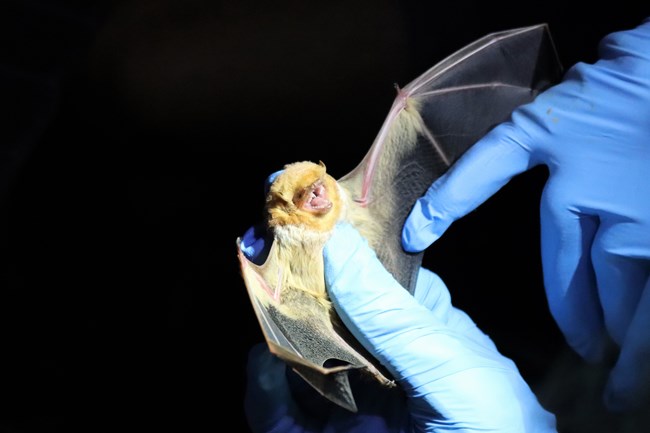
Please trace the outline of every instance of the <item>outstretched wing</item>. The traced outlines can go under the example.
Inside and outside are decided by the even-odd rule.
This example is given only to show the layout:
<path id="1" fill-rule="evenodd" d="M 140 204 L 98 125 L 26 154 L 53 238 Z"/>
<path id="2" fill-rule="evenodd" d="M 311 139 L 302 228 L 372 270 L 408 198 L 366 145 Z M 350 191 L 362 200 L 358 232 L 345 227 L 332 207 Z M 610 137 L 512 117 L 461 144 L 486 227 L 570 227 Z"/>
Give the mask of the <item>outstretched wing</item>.
<path id="1" fill-rule="evenodd" d="M 533 26 L 490 34 L 465 47 L 434 66 L 398 91 L 397 96 L 373 144 L 360 164 L 338 182 L 350 192 L 357 205 L 367 207 L 380 232 L 370 237 L 380 241 L 373 246 L 382 262 L 403 286 L 413 291 L 423 254 L 406 253 L 401 246 L 401 233 L 404 222 L 416 200 L 472 145 L 494 126 L 506 120 L 516 107 L 532 100 L 540 92 L 560 79 L 562 70 L 546 24 Z"/>

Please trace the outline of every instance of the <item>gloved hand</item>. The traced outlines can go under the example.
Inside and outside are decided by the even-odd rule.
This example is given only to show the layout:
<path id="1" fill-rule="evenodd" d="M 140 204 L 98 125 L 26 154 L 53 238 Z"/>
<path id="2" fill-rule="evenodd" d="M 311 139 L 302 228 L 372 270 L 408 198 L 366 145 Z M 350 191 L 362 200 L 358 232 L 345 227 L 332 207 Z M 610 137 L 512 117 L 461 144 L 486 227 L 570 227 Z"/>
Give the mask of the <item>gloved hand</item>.
<path id="1" fill-rule="evenodd" d="M 304 408 L 304 399 L 291 390 L 284 372 L 284 364 L 259 347 L 250 352 L 246 406 L 250 426 L 257 432 L 351 431 L 368 432 L 396 431 L 515 432 L 555 432 L 555 417 L 542 408 L 512 362 L 500 354 L 488 336 L 482 333 L 467 315 L 452 306 L 448 290 L 440 278 L 424 268 L 420 270 L 415 292 L 413 297 L 390 275 L 358 232 L 348 224 L 339 224 L 324 249 L 325 277 L 331 299 L 342 320 L 354 335 L 395 377 L 407 397 L 361 383 L 353 384 L 353 389 L 359 410 L 356 415 L 336 406 L 316 415 Z"/>
<path id="2" fill-rule="evenodd" d="M 416 204 L 403 228 L 403 246 L 409 251 L 421 251 L 441 236 L 452 222 L 473 210 L 516 175 L 538 164 L 548 165 L 550 175 L 543 192 L 541 207 L 542 257 L 546 292 L 552 314 L 571 346 L 587 360 L 599 361 L 603 357 L 607 333 L 621 348 L 605 391 L 605 404 L 613 410 L 635 407 L 650 391 L 650 19 L 648 19 L 635 29 L 608 35 L 600 44 L 600 60 L 593 64 L 580 63 L 568 70 L 562 82 L 539 95 L 534 101 L 515 110 L 510 121 L 497 126 L 453 165 L 449 172 L 436 181 Z"/>

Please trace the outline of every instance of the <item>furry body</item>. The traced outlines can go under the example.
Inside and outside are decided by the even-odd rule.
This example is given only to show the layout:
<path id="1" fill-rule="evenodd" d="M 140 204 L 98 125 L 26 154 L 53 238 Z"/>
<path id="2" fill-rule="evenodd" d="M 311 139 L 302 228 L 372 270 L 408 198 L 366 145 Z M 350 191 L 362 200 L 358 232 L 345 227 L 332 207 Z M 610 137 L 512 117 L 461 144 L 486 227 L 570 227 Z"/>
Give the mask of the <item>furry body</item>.
<path id="1" fill-rule="evenodd" d="M 323 261 L 322 250 L 336 224 L 342 221 L 352 222 L 363 235 L 370 236 L 372 224 L 366 208 L 360 206 L 352 201 L 349 194 L 336 180 L 326 173 L 325 165 L 304 161 L 286 165 L 270 187 L 266 200 L 267 224 L 273 234 L 275 246 L 269 253 L 275 256 L 268 262 L 277 264 L 279 305 L 282 313 L 293 318 L 322 315 L 325 309 L 330 314 L 331 304 L 328 298 L 323 275 Z M 313 207 L 309 202 L 310 199 L 318 205 Z M 369 240 L 372 246 L 374 240 Z"/>

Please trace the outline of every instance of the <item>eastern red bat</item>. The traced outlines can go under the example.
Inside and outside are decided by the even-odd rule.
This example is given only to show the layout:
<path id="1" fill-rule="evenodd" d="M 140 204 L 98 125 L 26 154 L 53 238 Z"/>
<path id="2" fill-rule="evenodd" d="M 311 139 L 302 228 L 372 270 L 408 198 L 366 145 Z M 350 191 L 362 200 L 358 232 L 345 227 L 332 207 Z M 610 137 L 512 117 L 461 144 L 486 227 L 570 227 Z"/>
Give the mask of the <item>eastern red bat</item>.
<path id="1" fill-rule="evenodd" d="M 273 235 L 273 244 L 263 267 L 264 277 L 249 284 L 254 296 L 282 334 L 287 335 L 299 329 L 307 338 L 291 341 L 291 353 L 284 352 L 285 348 L 273 348 L 295 363 L 299 374 L 309 376 L 311 365 L 305 373 L 299 360 L 294 359 L 293 350 L 310 359 L 318 359 L 318 364 L 325 367 L 321 372 L 334 379 L 336 387 L 348 388 L 347 371 L 352 366 L 365 369 L 385 386 L 392 386 L 392 382 L 373 365 L 345 331 L 337 317 L 328 298 L 323 275 L 323 246 L 337 223 L 343 220 L 354 221 L 368 237 L 372 236 L 372 230 L 366 230 L 374 224 L 366 208 L 352 203 L 350 192 L 327 173 L 324 165 L 305 161 L 286 165 L 270 186 L 266 199 L 267 226 Z M 356 410 L 349 392 L 332 394 L 331 398 L 337 403 L 351 410 Z M 272 274 L 273 284 L 266 283 Z M 327 365 L 335 360 L 336 366 Z"/>
<path id="2" fill-rule="evenodd" d="M 286 165 L 270 186 L 266 199 L 267 229 L 272 236 L 272 245 L 263 264 L 254 264 L 241 251 L 241 239 L 237 240 L 242 275 L 255 311 L 271 352 L 284 360 L 310 384 L 328 399 L 352 411 L 357 410 L 347 376 L 351 369 L 364 370 L 386 386 L 394 385 L 375 359 L 367 355 L 340 323 L 328 299 L 324 283 L 322 249 L 337 221 L 346 221 L 354 225 L 367 240 L 387 269 L 409 291 L 413 291 L 423 254 L 406 253 L 401 246 L 401 232 L 404 221 L 417 198 L 473 144 L 495 125 L 506 120 L 514 108 L 533 99 L 541 91 L 560 80 L 562 70 L 546 25 L 537 25 L 488 35 L 452 54 L 400 89 L 377 136 L 362 161 L 348 174 L 337 180 L 328 175 L 324 164 L 304 161 Z"/>

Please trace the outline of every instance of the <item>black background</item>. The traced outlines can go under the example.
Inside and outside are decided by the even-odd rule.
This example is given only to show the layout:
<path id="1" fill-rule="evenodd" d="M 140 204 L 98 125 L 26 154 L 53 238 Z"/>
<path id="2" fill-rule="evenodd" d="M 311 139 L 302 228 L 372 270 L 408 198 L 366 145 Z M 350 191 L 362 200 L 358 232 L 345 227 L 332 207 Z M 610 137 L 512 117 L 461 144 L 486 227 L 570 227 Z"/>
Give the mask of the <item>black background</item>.
<path id="1" fill-rule="evenodd" d="M 177 0 L 106 2 L 4 0 L 0 10 L 0 108 L 1 251 L 0 330 L 0 432 L 217 431 L 247 431 L 242 407 L 247 349 L 262 339 L 239 274 L 234 239 L 261 218 L 263 179 L 287 162 L 321 159 L 336 178 L 351 170 L 366 152 L 395 97 L 393 83 L 405 84 L 445 56 L 489 32 L 548 22 L 563 65 L 595 61 L 598 41 L 609 32 L 636 26 L 646 14 L 642 7 L 619 2 L 603 5 L 528 0 L 519 2 L 330 1 L 323 5 L 283 0 L 276 2 Z M 537 168 L 514 179 L 483 206 L 455 224 L 425 255 L 425 265 L 444 277 L 455 305 L 466 310 L 514 361 L 535 388 L 566 347 L 545 305 L 540 258 L 538 204 L 547 171 Z"/>

